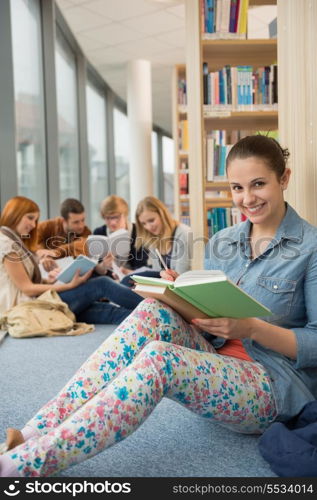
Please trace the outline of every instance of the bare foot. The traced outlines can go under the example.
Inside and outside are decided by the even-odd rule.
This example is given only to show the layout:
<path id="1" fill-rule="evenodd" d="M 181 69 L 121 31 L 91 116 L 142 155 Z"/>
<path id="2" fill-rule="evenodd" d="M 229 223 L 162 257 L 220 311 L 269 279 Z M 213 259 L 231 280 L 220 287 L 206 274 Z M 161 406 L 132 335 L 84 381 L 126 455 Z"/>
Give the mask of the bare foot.
<path id="1" fill-rule="evenodd" d="M 25 442 L 25 440 L 21 431 L 17 429 L 12 428 L 8 428 L 7 431 L 7 440 L 6 438 L 7 449 L 10 450 L 21 444 Z"/>

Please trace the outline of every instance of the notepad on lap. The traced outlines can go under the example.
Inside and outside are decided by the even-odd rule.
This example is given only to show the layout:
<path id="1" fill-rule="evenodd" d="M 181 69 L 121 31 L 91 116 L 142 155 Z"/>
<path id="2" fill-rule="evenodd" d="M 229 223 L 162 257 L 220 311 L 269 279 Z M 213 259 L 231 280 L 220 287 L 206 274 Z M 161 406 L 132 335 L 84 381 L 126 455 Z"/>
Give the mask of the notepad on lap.
<path id="1" fill-rule="evenodd" d="M 158 278 L 142 277 L 135 274 L 130 277 L 136 282 L 135 292 L 144 297 L 151 297 L 156 298 L 169 305 L 183 316 L 188 321 L 194 318 L 219 317 L 227 317 L 238 318 L 268 316 L 272 314 L 270 310 L 254 299 L 231 281 L 222 271 L 188 271 L 179 276 L 174 282 Z"/>
<path id="2" fill-rule="evenodd" d="M 97 265 L 97 260 L 88 257 L 83 255 L 79 255 L 76 259 L 72 260 L 57 276 L 57 281 L 61 281 L 65 283 L 70 282 L 73 278 L 76 272 L 79 268 L 80 272 L 80 276 L 92 269 Z"/>

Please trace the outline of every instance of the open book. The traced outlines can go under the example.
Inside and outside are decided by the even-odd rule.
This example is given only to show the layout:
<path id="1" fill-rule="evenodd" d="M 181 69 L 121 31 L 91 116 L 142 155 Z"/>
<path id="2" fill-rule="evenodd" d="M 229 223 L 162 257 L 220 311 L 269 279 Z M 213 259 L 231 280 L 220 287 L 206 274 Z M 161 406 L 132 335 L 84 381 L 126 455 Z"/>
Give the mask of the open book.
<path id="1" fill-rule="evenodd" d="M 182 274 L 173 282 L 158 278 L 152 278 L 133 275 L 131 277 L 136 283 L 134 291 L 143 297 L 151 297 L 156 298 L 169 305 L 188 321 L 194 318 L 221 317 L 228 317 L 237 318 L 267 316 L 272 314 L 270 310 L 249 295 L 227 278 L 225 274 L 221 271 L 207 270 L 201 271 L 189 271 Z"/>
<path id="2" fill-rule="evenodd" d="M 107 254 L 111 253 L 116 257 L 123 259 L 127 259 L 130 252 L 131 240 L 129 231 L 125 229 L 120 229 L 109 234 L 109 236 L 97 235 L 89 235 L 86 241 L 86 245 L 88 253 L 90 257 L 99 258 L 104 258 Z"/>
<path id="3" fill-rule="evenodd" d="M 61 281 L 67 283 L 71 281 L 75 274 L 78 269 L 80 270 L 80 275 L 82 275 L 89 271 L 89 270 L 94 268 L 97 264 L 97 259 L 90 258 L 84 255 L 79 255 L 76 259 L 72 259 L 72 261 L 66 265 L 56 277 L 57 281 Z"/>

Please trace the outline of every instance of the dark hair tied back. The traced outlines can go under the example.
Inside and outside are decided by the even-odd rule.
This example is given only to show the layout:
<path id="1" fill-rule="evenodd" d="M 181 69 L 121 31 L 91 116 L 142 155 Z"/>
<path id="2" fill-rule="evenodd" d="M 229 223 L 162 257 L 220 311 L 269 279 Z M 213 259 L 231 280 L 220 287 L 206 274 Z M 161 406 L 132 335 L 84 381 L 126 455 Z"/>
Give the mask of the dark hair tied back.
<path id="1" fill-rule="evenodd" d="M 273 138 L 258 134 L 259 135 L 248 136 L 238 141 L 231 149 L 227 157 L 226 164 L 227 169 L 229 165 L 234 159 L 245 159 L 253 156 L 262 159 L 267 163 L 268 167 L 276 173 L 278 179 L 280 179 L 284 172 L 286 167 L 286 163 L 290 154 L 287 148 L 283 149 L 279 143 Z"/>

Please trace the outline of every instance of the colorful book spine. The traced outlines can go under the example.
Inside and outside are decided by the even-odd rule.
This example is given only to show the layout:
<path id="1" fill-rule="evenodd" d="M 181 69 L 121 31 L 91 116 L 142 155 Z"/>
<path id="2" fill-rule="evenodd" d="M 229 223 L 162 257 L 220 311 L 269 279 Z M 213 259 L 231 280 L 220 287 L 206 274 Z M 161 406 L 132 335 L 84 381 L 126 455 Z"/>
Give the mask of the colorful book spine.
<path id="1" fill-rule="evenodd" d="M 241 0 L 237 0 L 236 5 L 235 19 L 234 28 L 234 33 L 237 33 L 238 31 L 238 26 L 239 14 L 241 6 Z"/>
<path id="2" fill-rule="evenodd" d="M 230 9 L 229 29 L 230 34 L 231 33 L 235 33 L 236 18 L 237 12 L 237 6 L 238 0 L 231 0 Z"/>
<path id="3" fill-rule="evenodd" d="M 239 12 L 238 27 L 237 32 L 240 34 L 246 34 L 247 28 L 247 20 L 248 4 L 248 0 L 240 0 L 240 7 Z"/>
<path id="4" fill-rule="evenodd" d="M 208 64 L 207 62 L 203 62 L 203 100 L 204 104 L 208 104 L 209 103 L 208 90 L 209 84 L 208 79 L 209 81 L 208 74 Z"/>
<path id="5" fill-rule="evenodd" d="M 215 5 L 216 0 L 205 0 L 205 12 L 206 20 L 205 24 L 207 33 L 213 33 L 214 31 L 214 13 Z"/>
<path id="6" fill-rule="evenodd" d="M 216 207 L 207 210 L 206 216 L 207 218 L 207 222 L 208 238 L 211 238 L 215 233 L 232 225 L 238 224 L 246 220 L 246 216 L 241 213 L 236 207 Z"/>

